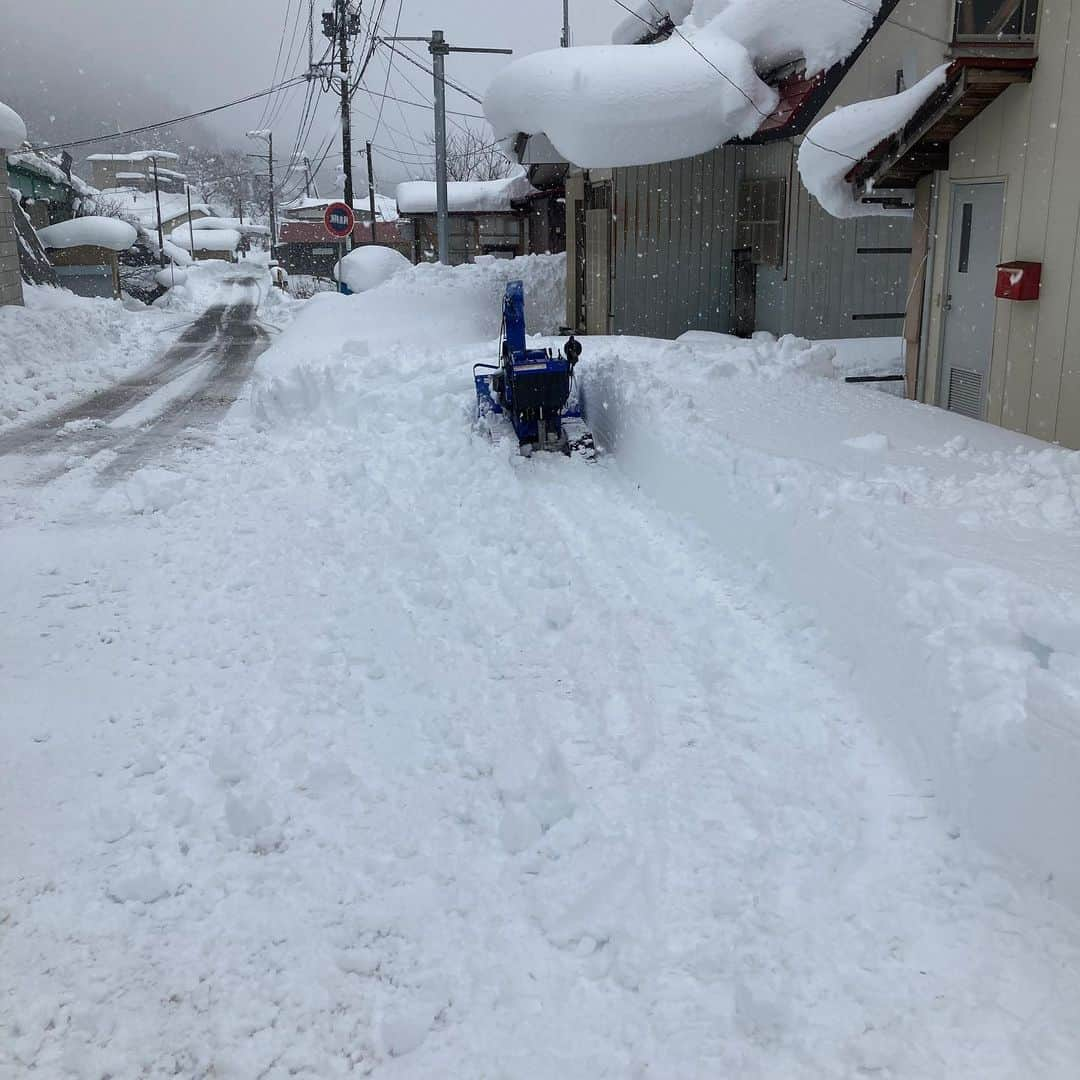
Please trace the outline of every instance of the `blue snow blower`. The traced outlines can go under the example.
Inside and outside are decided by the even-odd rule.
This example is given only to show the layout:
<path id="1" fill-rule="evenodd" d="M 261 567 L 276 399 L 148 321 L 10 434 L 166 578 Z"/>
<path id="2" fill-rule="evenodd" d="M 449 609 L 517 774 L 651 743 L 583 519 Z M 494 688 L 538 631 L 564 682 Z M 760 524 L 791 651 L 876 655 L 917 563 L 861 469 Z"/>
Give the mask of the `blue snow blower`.
<path id="1" fill-rule="evenodd" d="M 507 283 L 504 298 L 499 365 L 474 364 L 473 373 L 477 396 L 477 419 L 490 421 L 496 416 L 504 415 L 510 420 L 523 453 L 528 457 L 535 449 L 568 453 L 577 450 L 592 456 L 593 443 L 584 423 L 574 390 L 574 368 L 581 354 L 581 344 L 571 334 L 563 350 L 554 355 L 551 349 L 527 349 L 524 290 L 521 280 Z"/>

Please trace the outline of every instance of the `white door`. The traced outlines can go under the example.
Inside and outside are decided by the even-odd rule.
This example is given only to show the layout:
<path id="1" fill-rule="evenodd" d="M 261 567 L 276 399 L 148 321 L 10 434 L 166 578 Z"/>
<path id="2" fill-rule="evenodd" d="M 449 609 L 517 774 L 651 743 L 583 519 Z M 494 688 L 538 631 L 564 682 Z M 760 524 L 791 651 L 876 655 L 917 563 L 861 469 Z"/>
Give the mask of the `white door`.
<path id="1" fill-rule="evenodd" d="M 979 419 L 985 418 L 995 312 L 994 290 L 1001 243 L 1004 195 L 1004 183 L 954 184 L 952 190 L 952 212 L 949 239 L 949 263 L 946 284 L 943 362 L 939 401 L 948 409 Z"/>

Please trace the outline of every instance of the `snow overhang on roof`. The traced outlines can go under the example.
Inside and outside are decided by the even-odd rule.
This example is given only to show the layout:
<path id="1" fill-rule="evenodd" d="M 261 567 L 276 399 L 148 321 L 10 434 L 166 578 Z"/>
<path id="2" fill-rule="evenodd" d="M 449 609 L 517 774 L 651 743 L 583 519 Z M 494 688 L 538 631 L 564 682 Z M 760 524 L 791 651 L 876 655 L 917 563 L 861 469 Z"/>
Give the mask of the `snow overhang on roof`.
<path id="1" fill-rule="evenodd" d="M 500 180 L 452 182 L 447 184 L 448 211 L 456 213 L 508 212 L 513 209 L 513 202 L 527 197 L 536 191 L 520 169 L 515 175 Z M 437 199 L 436 184 L 432 181 L 408 181 L 397 186 L 397 205 L 401 214 L 432 214 L 437 212 Z"/>
<path id="2" fill-rule="evenodd" d="M 122 154 L 97 154 L 89 155 L 87 161 L 101 161 L 124 162 L 130 163 L 148 161 L 155 158 L 160 161 L 170 160 L 179 161 L 180 155 L 162 150 L 146 150 Z"/>
<path id="3" fill-rule="evenodd" d="M 640 10 L 619 24 L 615 45 L 554 50 L 529 55 L 505 67 L 494 79 L 485 98 L 484 110 L 498 137 L 512 143 L 524 135 L 545 134 L 559 153 L 580 166 L 598 168 L 652 163 L 700 154 L 730 141 L 761 141 L 795 135 L 803 131 L 898 0 L 871 0 L 856 5 L 847 0 L 731 0 L 720 6 L 712 0 L 673 0 L 657 12 L 650 0 L 635 0 Z M 672 34 L 646 47 L 625 43 L 662 37 L 670 24 Z M 636 39 L 630 33 L 631 20 L 642 28 Z"/>
<path id="4" fill-rule="evenodd" d="M 27 140 L 27 133 L 25 125 L 21 117 L 10 107 L 0 102 L 0 148 L 7 150 L 14 150 L 21 146 Z"/>
<path id="5" fill-rule="evenodd" d="M 99 247 L 115 251 L 125 251 L 136 242 L 138 234 L 134 226 L 123 220 L 108 217 L 88 216 L 59 223 L 37 230 L 37 234 L 44 247 L 54 249 L 65 249 L 84 246 Z"/>

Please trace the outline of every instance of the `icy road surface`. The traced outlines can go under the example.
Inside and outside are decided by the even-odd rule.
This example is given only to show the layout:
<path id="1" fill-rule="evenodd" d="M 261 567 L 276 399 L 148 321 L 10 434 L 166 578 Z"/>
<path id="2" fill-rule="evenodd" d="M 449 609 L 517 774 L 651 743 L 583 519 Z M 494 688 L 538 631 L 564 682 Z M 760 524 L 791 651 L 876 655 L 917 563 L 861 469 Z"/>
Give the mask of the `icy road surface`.
<path id="1" fill-rule="evenodd" d="M 250 376 L 255 361 L 270 337 L 255 321 L 260 295 L 260 278 L 250 273 L 236 272 L 222 277 L 213 292 L 212 299 L 164 354 L 141 371 L 88 398 L 69 405 L 32 424 L 15 426 L 0 434 L 0 476 L 36 480 L 84 467 L 95 471 L 104 483 L 132 472 L 174 447 L 177 441 L 214 425 L 238 396 Z"/>
<path id="2" fill-rule="evenodd" d="M 330 365 L 261 381 L 253 413 L 238 405 L 211 445 L 141 471 L 104 494 L 90 482 L 7 492 L 17 518 L 0 532 L 0 749 L 5 765 L 0 801 L 0 1077 L 126 1077 L 647 1078 L 1075 1078 L 1080 1060 L 1080 946 L 1075 919 L 1008 877 L 937 815 L 932 791 L 901 768 L 859 714 L 812 624 L 635 489 L 616 460 L 521 459 L 472 435 L 470 365 L 493 346 L 418 344 L 416 326 L 382 327 L 411 343 L 372 350 L 356 335 L 375 309 L 333 297 L 297 321 L 263 360 L 320 353 Z M 456 318 L 468 305 L 446 288 Z"/>

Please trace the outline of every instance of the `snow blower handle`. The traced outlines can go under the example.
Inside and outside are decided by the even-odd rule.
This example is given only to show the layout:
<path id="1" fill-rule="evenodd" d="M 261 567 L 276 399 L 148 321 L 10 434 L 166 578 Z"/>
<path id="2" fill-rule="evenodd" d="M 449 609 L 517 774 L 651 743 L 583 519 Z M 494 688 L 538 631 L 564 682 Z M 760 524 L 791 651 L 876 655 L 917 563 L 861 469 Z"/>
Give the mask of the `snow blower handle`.
<path id="1" fill-rule="evenodd" d="M 564 347 L 564 353 L 572 368 L 576 364 L 580 357 L 582 352 L 582 344 L 571 334 Z"/>

